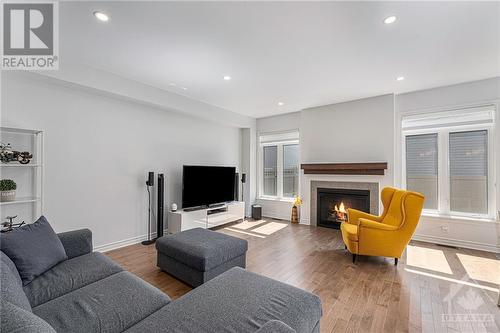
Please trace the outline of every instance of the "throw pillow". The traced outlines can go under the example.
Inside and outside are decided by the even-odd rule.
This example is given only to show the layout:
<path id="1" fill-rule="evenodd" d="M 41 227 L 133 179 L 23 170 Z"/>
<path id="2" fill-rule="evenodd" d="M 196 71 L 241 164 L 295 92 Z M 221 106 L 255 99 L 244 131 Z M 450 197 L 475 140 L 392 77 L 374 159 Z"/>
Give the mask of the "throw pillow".
<path id="1" fill-rule="evenodd" d="M 14 263 L 18 271 L 24 286 L 28 284 L 38 276 L 42 274 L 60 262 L 67 259 L 67 256 L 63 245 L 45 217 L 41 216 L 36 222 L 22 226 L 11 231 L 1 234 L 0 239 L 0 248 Z"/>

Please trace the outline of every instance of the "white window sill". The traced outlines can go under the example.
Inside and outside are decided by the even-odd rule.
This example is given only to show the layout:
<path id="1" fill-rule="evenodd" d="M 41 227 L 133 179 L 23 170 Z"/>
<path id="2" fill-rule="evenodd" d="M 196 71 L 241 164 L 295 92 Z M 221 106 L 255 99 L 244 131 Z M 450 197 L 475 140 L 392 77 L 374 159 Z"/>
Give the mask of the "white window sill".
<path id="1" fill-rule="evenodd" d="M 286 198 L 270 197 L 262 196 L 257 199 L 257 200 L 268 201 L 281 202 L 292 203 L 296 200 L 293 198 Z"/>
<path id="2" fill-rule="evenodd" d="M 440 219 L 458 220 L 471 221 L 483 222 L 492 223 L 500 223 L 500 221 L 491 218 L 485 217 L 464 216 L 462 215 L 450 215 L 440 214 L 436 212 L 422 212 L 422 216 Z"/>

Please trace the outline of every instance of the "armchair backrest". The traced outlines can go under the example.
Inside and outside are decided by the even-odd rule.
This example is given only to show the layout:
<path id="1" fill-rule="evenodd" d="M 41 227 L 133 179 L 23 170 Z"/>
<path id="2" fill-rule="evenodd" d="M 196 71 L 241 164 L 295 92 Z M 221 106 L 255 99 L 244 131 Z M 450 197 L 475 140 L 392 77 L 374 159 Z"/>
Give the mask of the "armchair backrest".
<path id="1" fill-rule="evenodd" d="M 424 196 L 420 193 L 409 191 L 391 188 L 392 195 L 390 199 L 390 203 L 386 209 L 384 209 L 384 215 L 382 223 L 398 227 L 411 227 L 413 225 L 412 233 L 416 226 L 420 217 L 424 201 Z M 383 195 L 382 196 L 382 200 L 384 200 Z"/>
<path id="2" fill-rule="evenodd" d="M 382 189 L 381 194 L 381 199 L 384 209 L 381 218 L 384 219 L 388 212 L 394 194 L 397 190 L 396 188 L 390 187 L 386 187 Z"/>

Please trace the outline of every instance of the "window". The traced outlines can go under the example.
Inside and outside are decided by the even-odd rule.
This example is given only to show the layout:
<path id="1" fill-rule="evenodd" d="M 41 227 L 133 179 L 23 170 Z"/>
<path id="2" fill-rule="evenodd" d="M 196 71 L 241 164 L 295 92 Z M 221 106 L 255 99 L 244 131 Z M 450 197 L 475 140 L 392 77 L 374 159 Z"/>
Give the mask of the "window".
<path id="1" fill-rule="evenodd" d="M 412 135 L 406 137 L 406 188 L 419 192 L 425 195 L 426 199 L 424 209 L 438 209 L 438 163 L 437 134 L 424 134 L 422 135 Z"/>
<path id="2" fill-rule="evenodd" d="M 494 114 L 495 109 L 491 107 L 477 108 L 403 117 L 404 156 L 403 181 L 407 189 L 423 193 L 426 198 L 424 209 L 428 212 L 434 212 L 440 215 L 455 216 L 467 216 L 479 218 L 494 218 L 495 212 L 494 188 L 491 175 L 493 162 L 492 150 L 490 146 L 493 142 Z"/>
<path id="3" fill-rule="evenodd" d="M 450 174 L 450 210 L 453 212 L 463 212 L 477 214 L 488 214 L 488 155 L 487 151 L 488 137 L 486 129 L 481 131 L 453 132 L 449 134 L 449 152 Z"/>
<path id="4" fill-rule="evenodd" d="M 277 166 L 277 148 L 276 144 L 275 146 L 267 146 L 263 147 L 263 152 L 264 152 L 263 156 L 264 168 L 263 173 L 264 177 L 263 190 L 263 194 L 267 196 L 277 196 L 277 177 L 278 173 Z"/>
<path id="5" fill-rule="evenodd" d="M 262 135 L 259 137 L 260 145 L 260 149 L 259 158 L 260 162 L 259 183 L 259 189 L 260 197 L 271 199 L 290 199 L 298 196 L 299 180 L 299 155 L 298 132 L 288 132 L 282 133 Z"/>
<path id="6" fill-rule="evenodd" d="M 283 197 L 294 197 L 298 195 L 299 169 L 299 144 L 290 144 L 288 145 L 283 145 Z"/>

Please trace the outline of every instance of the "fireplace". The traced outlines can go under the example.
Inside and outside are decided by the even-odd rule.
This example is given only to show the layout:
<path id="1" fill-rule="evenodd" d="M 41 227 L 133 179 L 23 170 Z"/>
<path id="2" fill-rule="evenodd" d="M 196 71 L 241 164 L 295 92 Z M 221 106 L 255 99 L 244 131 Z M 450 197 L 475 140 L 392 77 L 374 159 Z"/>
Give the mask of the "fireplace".
<path id="1" fill-rule="evenodd" d="M 317 225 L 319 226 L 338 229 L 340 228 L 340 223 L 347 219 L 347 209 L 352 208 L 366 212 L 370 212 L 370 190 L 335 188 L 317 188 Z"/>

